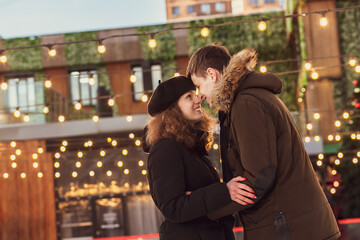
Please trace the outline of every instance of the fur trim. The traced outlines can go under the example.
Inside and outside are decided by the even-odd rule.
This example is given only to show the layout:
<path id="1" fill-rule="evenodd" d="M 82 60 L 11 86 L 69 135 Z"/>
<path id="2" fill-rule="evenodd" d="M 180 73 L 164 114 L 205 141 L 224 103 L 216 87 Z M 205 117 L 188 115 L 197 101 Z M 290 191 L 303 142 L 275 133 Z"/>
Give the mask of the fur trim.
<path id="1" fill-rule="evenodd" d="M 233 55 L 229 63 L 219 80 L 219 84 L 215 88 L 212 94 L 213 103 L 217 110 L 220 110 L 225 112 L 229 112 L 234 96 L 235 91 L 241 83 L 242 77 L 248 72 L 252 72 L 254 68 L 257 63 L 257 54 L 254 49 L 246 48 L 237 53 Z"/>

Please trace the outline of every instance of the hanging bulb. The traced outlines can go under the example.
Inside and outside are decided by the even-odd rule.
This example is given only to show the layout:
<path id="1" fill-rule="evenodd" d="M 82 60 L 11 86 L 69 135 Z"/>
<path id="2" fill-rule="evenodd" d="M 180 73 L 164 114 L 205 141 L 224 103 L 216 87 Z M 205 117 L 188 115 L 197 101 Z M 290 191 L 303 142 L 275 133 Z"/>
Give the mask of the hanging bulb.
<path id="1" fill-rule="evenodd" d="M 154 39 L 154 34 L 151 34 L 150 36 L 149 43 L 148 44 L 150 48 L 155 48 L 157 44 L 155 38 Z"/>
<path id="2" fill-rule="evenodd" d="M 135 83 L 137 79 L 136 74 L 135 76 L 135 72 L 134 70 L 130 76 L 130 81 L 131 83 Z"/>
<path id="3" fill-rule="evenodd" d="M 13 140 L 10 144 L 11 147 L 15 148 L 16 146 L 16 142 L 14 141 Z"/>
<path id="4" fill-rule="evenodd" d="M 264 64 L 260 66 L 260 72 L 262 73 L 266 73 L 267 71 L 267 69 L 266 64 L 265 66 Z"/>
<path id="5" fill-rule="evenodd" d="M 19 111 L 19 107 L 18 106 L 14 112 L 14 116 L 17 118 L 19 118 L 21 114 L 20 109 Z"/>
<path id="6" fill-rule="evenodd" d="M 320 114 L 318 113 L 314 113 L 314 119 L 318 120 L 319 118 L 320 120 Z"/>
<path id="7" fill-rule="evenodd" d="M 61 115 L 59 115 L 58 120 L 58 121 L 62 123 L 63 122 L 65 121 L 65 116 Z"/>
<path id="8" fill-rule="evenodd" d="M 44 106 L 43 109 L 43 113 L 45 114 L 49 113 L 49 109 L 48 104 Z"/>
<path id="9" fill-rule="evenodd" d="M 30 121 L 30 117 L 28 113 L 24 115 L 24 122 L 29 122 Z"/>
<path id="10" fill-rule="evenodd" d="M 205 26 L 205 28 L 204 26 L 201 30 L 201 36 L 203 37 L 207 37 L 209 34 L 209 28 Z"/>
<path id="11" fill-rule="evenodd" d="M 310 62 L 306 62 L 304 66 L 306 70 L 310 70 L 312 66 Z"/>
<path id="12" fill-rule="evenodd" d="M 128 122 L 132 122 L 133 118 L 130 114 L 129 116 L 126 117 L 126 121 Z"/>
<path id="13" fill-rule="evenodd" d="M 44 85 L 46 88 L 50 88 L 52 85 L 52 83 L 50 79 L 48 78 L 47 78 L 44 83 Z"/>
<path id="14" fill-rule="evenodd" d="M 148 96 L 145 94 L 144 94 L 141 99 L 142 99 L 142 102 L 147 102 L 148 100 Z"/>
<path id="15" fill-rule="evenodd" d="M 93 122 L 98 122 L 99 120 L 99 116 L 96 114 L 94 114 L 92 118 Z"/>
<path id="16" fill-rule="evenodd" d="M 98 48 L 97 49 L 100 54 L 103 54 L 106 50 L 105 46 L 104 45 L 100 39 L 98 42 Z"/>
<path id="17" fill-rule="evenodd" d="M 75 105 L 74 107 L 76 110 L 80 110 L 82 107 L 80 99 Z"/>
<path id="18" fill-rule="evenodd" d="M 115 103 L 114 98 L 110 98 L 108 101 L 108 105 L 112 107 L 112 105 L 113 107 Z"/>
<path id="19" fill-rule="evenodd" d="M 1 51 L 0 52 L 0 60 L 2 63 L 6 63 L 7 61 L 7 56 L 5 55 L 5 51 L 3 50 Z"/>
<path id="20" fill-rule="evenodd" d="M 319 75 L 314 69 L 311 75 L 312 79 L 315 80 L 319 78 Z"/>
<path id="21" fill-rule="evenodd" d="M 258 27 L 259 31 L 265 31 L 267 27 L 267 25 L 265 21 L 263 20 L 259 22 Z"/>
<path id="22" fill-rule="evenodd" d="M 352 57 L 352 58 L 349 59 L 349 64 L 352 68 L 353 67 L 356 65 L 357 61 L 356 59 Z"/>
<path id="23" fill-rule="evenodd" d="M 358 73 L 360 73 L 360 65 L 357 65 L 355 68 L 355 72 Z"/>
<path id="24" fill-rule="evenodd" d="M 350 118 L 349 117 L 349 113 L 348 112 L 344 112 L 343 114 L 343 118 L 346 119 Z"/>
<path id="25" fill-rule="evenodd" d="M 335 120 L 335 125 L 336 127 L 340 127 L 341 125 L 341 123 L 338 119 L 336 122 Z"/>
<path id="26" fill-rule="evenodd" d="M 326 16 L 325 15 L 324 13 L 320 19 L 320 26 L 325 27 L 328 25 L 328 20 Z"/>
<path id="27" fill-rule="evenodd" d="M 49 56 L 53 57 L 56 56 L 56 48 L 55 50 L 54 46 L 50 46 L 47 48 L 49 48 L 48 52 Z"/>
<path id="28" fill-rule="evenodd" d="M 310 130 L 312 130 L 313 127 L 311 123 L 308 123 L 307 125 L 307 129 Z"/>
<path id="29" fill-rule="evenodd" d="M 89 85 L 93 86 L 94 84 L 95 86 L 95 81 L 94 77 L 92 73 L 90 73 L 89 76 Z"/>
<path id="30" fill-rule="evenodd" d="M 9 85 L 5 82 L 2 82 L 1 84 L 1 88 L 3 91 L 7 90 L 8 86 Z"/>
<path id="31" fill-rule="evenodd" d="M 177 77 L 181 75 L 180 74 L 179 72 L 175 72 L 173 77 Z"/>

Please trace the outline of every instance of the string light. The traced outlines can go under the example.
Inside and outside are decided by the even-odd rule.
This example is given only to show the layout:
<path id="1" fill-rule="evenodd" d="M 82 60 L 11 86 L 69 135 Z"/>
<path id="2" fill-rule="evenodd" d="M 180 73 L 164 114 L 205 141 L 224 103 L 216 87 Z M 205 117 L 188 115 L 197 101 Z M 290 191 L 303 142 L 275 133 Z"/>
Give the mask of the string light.
<path id="1" fill-rule="evenodd" d="M 111 143 L 112 139 L 113 138 L 108 137 L 107 140 L 108 143 Z"/>
<path id="2" fill-rule="evenodd" d="M 219 146 L 219 145 L 215 143 L 213 146 L 214 151 L 215 150 L 218 150 Z"/>
<path id="3" fill-rule="evenodd" d="M 329 141 L 333 141 L 334 138 L 333 135 L 329 135 L 328 138 Z"/>
<path id="4" fill-rule="evenodd" d="M 38 157 L 38 154 L 34 153 L 33 152 L 32 157 L 35 161 Z"/>
<path id="5" fill-rule="evenodd" d="M 81 167 L 81 162 L 77 161 L 75 165 L 78 169 L 79 168 Z"/>
<path id="6" fill-rule="evenodd" d="M 340 159 L 344 157 L 342 156 L 344 156 L 342 152 L 339 152 L 337 156 L 339 157 L 337 158 L 341 158 Z"/>
<path id="7" fill-rule="evenodd" d="M 311 75 L 311 76 L 313 80 L 317 80 L 319 77 L 319 75 L 314 69 Z"/>
<path id="8" fill-rule="evenodd" d="M 108 103 L 108 105 L 112 107 L 112 105 L 113 107 L 115 103 L 114 98 L 109 98 Z"/>
<path id="9" fill-rule="evenodd" d="M 63 140 L 62 143 L 63 146 L 68 146 L 68 142 L 65 140 Z"/>
<path id="10" fill-rule="evenodd" d="M 323 158 L 324 160 L 324 156 L 321 152 L 318 156 L 318 159 L 322 160 Z"/>
<path id="11" fill-rule="evenodd" d="M 33 163 L 33 168 L 38 168 L 38 163 L 36 162 Z"/>
<path id="12" fill-rule="evenodd" d="M 352 57 L 352 58 L 349 59 L 349 64 L 352 68 L 353 67 L 356 65 L 357 61 L 356 59 Z"/>
<path id="13" fill-rule="evenodd" d="M 117 167 L 122 167 L 123 166 L 123 162 L 122 161 L 118 161 L 117 165 L 119 166 Z"/>
<path id="14" fill-rule="evenodd" d="M 130 115 L 129 114 L 126 118 L 127 123 L 128 122 L 132 122 L 133 121 L 133 117 Z"/>
<path id="15" fill-rule="evenodd" d="M 307 129 L 310 130 L 312 130 L 313 127 L 311 123 L 308 123 L 307 125 Z"/>
<path id="16" fill-rule="evenodd" d="M 122 153 L 125 157 L 128 153 L 128 152 L 125 148 L 122 152 Z"/>
<path id="17" fill-rule="evenodd" d="M 1 88 L 3 91 L 7 90 L 8 86 L 9 85 L 5 82 L 2 82 L 1 84 Z"/>
<path id="18" fill-rule="evenodd" d="M 138 164 L 140 167 L 144 165 L 144 163 L 141 159 L 138 163 Z"/>
<path id="19" fill-rule="evenodd" d="M 319 166 L 319 167 L 323 165 L 321 164 L 323 164 L 321 160 L 318 160 L 317 162 L 317 166 Z"/>
<path id="20" fill-rule="evenodd" d="M 10 160 L 14 161 L 16 158 L 17 157 L 13 154 L 10 156 Z"/>
<path id="21" fill-rule="evenodd" d="M 147 102 L 148 100 L 148 96 L 145 94 L 144 94 L 141 99 L 142 99 L 142 102 Z"/>
<path id="22" fill-rule="evenodd" d="M 338 119 L 336 122 L 335 120 L 335 125 L 336 127 L 340 127 L 341 125 L 341 123 Z"/>
<path id="23" fill-rule="evenodd" d="M 142 170 L 142 174 L 145 175 L 147 174 L 147 171 L 146 170 Z"/>
<path id="24" fill-rule="evenodd" d="M 265 31 L 267 27 L 267 25 L 265 21 L 263 20 L 262 20 L 258 23 L 258 27 L 259 31 Z"/>
<path id="25" fill-rule="evenodd" d="M 336 175 L 337 173 L 337 172 L 334 168 L 331 172 L 332 175 Z"/>
<path id="26" fill-rule="evenodd" d="M 209 28 L 205 26 L 205 28 L 204 26 L 201 30 L 201 36 L 204 37 L 208 37 L 209 33 Z"/>
<path id="27" fill-rule="evenodd" d="M 76 106 L 74 106 L 76 110 L 80 110 L 82 107 L 81 101 L 80 100 L 74 105 Z"/>
<path id="28" fill-rule="evenodd" d="M 306 143 L 309 143 L 311 139 L 309 138 L 311 137 L 305 137 L 305 139 L 304 139 Z"/>
<path id="29" fill-rule="evenodd" d="M 54 155 L 55 158 L 58 159 L 61 157 L 60 153 L 56 152 Z"/>
<path id="30" fill-rule="evenodd" d="M 134 133 L 130 133 L 129 136 L 130 139 L 134 139 L 135 136 Z"/>
<path id="31" fill-rule="evenodd" d="M 19 149 L 18 148 L 15 152 L 15 154 L 19 156 L 20 154 L 21 156 L 21 150 Z"/>
<path id="32" fill-rule="evenodd" d="M 130 76 L 130 81 L 131 83 L 135 83 L 137 80 L 137 78 L 134 71 L 133 71 L 131 75 Z"/>
<path id="33" fill-rule="evenodd" d="M 330 191 L 331 194 L 335 194 L 336 193 L 336 189 L 335 188 L 331 188 Z"/>
<path id="34" fill-rule="evenodd" d="M 65 117 L 63 115 L 59 115 L 58 120 L 59 122 L 63 123 L 65 121 Z"/>
<path id="35" fill-rule="evenodd" d="M 148 44 L 150 48 L 155 48 L 157 44 L 155 39 L 154 34 L 150 34 L 149 43 Z"/>
<path id="36" fill-rule="evenodd" d="M 360 152 L 357 152 L 357 157 L 360 157 Z"/>
<path id="37" fill-rule="evenodd" d="M 173 77 L 177 77 L 181 75 L 180 74 L 179 72 L 175 72 L 173 76 Z"/>
<path id="38" fill-rule="evenodd" d="M 355 72 L 358 73 L 360 73 L 360 65 L 357 65 L 355 68 Z"/>
<path id="39" fill-rule="evenodd" d="M 103 149 L 101 152 L 100 150 L 100 156 L 103 157 L 107 154 L 106 153 Z"/>
<path id="40" fill-rule="evenodd" d="M 340 135 L 336 135 L 335 138 L 336 141 L 340 141 L 341 140 L 341 136 Z"/>
<path id="41" fill-rule="evenodd" d="M 26 174 L 25 173 L 21 173 L 21 178 L 24 178 L 22 179 L 26 178 Z"/>
<path id="42" fill-rule="evenodd" d="M 108 171 L 107 172 L 107 176 L 110 176 L 108 177 L 112 176 L 112 172 L 110 170 Z"/>
<path id="43" fill-rule="evenodd" d="M 99 120 L 99 116 L 96 114 L 94 114 L 92 118 L 93 122 L 98 122 Z"/>
<path id="44" fill-rule="evenodd" d="M 41 172 L 38 173 L 38 178 L 42 178 L 43 177 L 43 173 Z"/>
<path id="45" fill-rule="evenodd" d="M 91 86 L 95 85 L 95 81 L 94 76 L 91 72 L 89 75 L 89 82 L 88 82 L 90 86 Z"/>
<path id="46" fill-rule="evenodd" d="M 129 169 L 125 169 L 124 172 L 124 174 L 129 174 Z"/>
<path id="47" fill-rule="evenodd" d="M 14 148 L 16 147 L 16 142 L 14 141 L 13 140 L 10 144 L 11 147 Z"/>
<path id="48" fill-rule="evenodd" d="M 44 86 L 47 88 L 51 88 L 52 84 L 51 80 L 48 78 L 44 81 Z"/>
<path id="49" fill-rule="evenodd" d="M 115 147 L 116 145 L 117 147 L 117 141 L 115 140 L 114 139 L 111 143 L 111 145 Z"/>
<path id="50" fill-rule="evenodd" d="M 95 175 L 95 172 L 94 171 L 90 171 L 89 174 L 91 177 Z"/>
<path id="51" fill-rule="evenodd" d="M 20 109 L 19 111 L 19 107 L 17 107 L 13 114 L 14 114 L 14 117 L 19 118 L 21 114 Z"/>
<path id="52" fill-rule="evenodd" d="M 136 140 L 135 143 L 136 146 L 140 146 L 141 145 L 141 141 L 140 140 Z"/>
<path id="53" fill-rule="evenodd" d="M 349 117 L 349 113 L 348 112 L 344 112 L 343 114 L 343 118 L 346 119 L 350 118 Z"/>
<path id="54" fill-rule="evenodd" d="M 77 154 L 78 158 L 82 158 L 83 156 L 83 152 L 79 151 Z"/>
<path id="55" fill-rule="evenodd" d="M 307 71 L 308 69 L 308 71 L 312 68 L 312 64 L 310 62 L 306 62 L 304 66 Z"/>
<path id="56" fill-rule="evenodd" d="M 3 176 L 6 180 L 9 176 L 9 174 L 8 173 L 4 173 Z"/>
<path id="57" fill-rule="evenodd" d="M 101 54 L 105 53 L 106 49 L 104 45 L 101 40 L 98 41 L 98 45 L 97 49 L 100 54 Z"/>
<path id="58" fill-rule="evenodd" d="M 17 167 L 17 163 L 15 162 L 14 162 L 11 164 L 12 168 L 16 168 Z"/>
<path id="59" fill-rule="evenodd" d="M 65 146 L 61 146 L 60 149 L 61 152 L 65 152 L 66 151 L 66 147 Z"/>
<path id="60" fill-rule="evenodd" d="M 43 113 L 45 114 L 49 113 L 49 109 L 48 105 L 45 105 L 43 108 Z"/>
<path id="61" fill-rule="evenodd" d="M 56 56 L 56 52 L 57 53 L 55 48 L 53 47 L 55 46 L 50 46 L 52 45 L 48 46 L 48 52 L 49 56 L 53 57 Z"/>
<path id="62" fill-rule="evenodd" d="M 30 121 L 30 117 L 29 114 L 25 114 L 24 117 L 24 122 L 29 122 Z"/>
<path id="63" fill-rule="evenodd" d="M 55 162 L 54 165 L 55 168 L 59 168 L 60 167 L 60 163 L 59 162 Z"/>
<path id="64" fill-rule="evenodd" d="M 100 167 L 98 168 L 102 167 L 102 162 L 100 161 L 97 162 L 97 167 Z"/>
<path id="65" fill-rule="evenodd" d="M 320 140 L 320 136 L 315 136 L 314 138 L 315 142 L 319 142 Z"/>
<path id="66" fill-rule="evenodd" d="M 355 164 L 359 163 L 358 162 L 358 159 L 357 158 L 353 158 L 352 162 Z"/>
<path id="67" fill-rule="evenodd" d="M 261 65 L 260 68 L 260 72 L 262 73 L 266 73 L 267 72 L 267 68 L 266 65 Z"/>
<path id="68" fill-rule="evenodd" d="M 351 139 L 355 140 L 356 138 L 356 134 L 351 134 Z"/>
<path id="69" fill-rule="evenodd" d="M 56 172 L 55 175 L 56 178 L 60 178 L 60 173 L 58 172 Z"/>
<path id="70" fill-rule="evenodd" d="M 334 181 L 333 186 L 335 187 L 339 187 L 339 182 L 338 181 Z"/>
<path id="71" fill-rule="evenodd" d="M 2 63 L 6 63 L 7 61 L 7 56 L 5 55 L 5 51 L 4 50 L 0 50 L 0 60 Z"/>
<path id="72" fill-rule="evenodd" d="M 340 163 L 341 163 L 339 159 L 337 159 L 334 161 L 335 165 L 340 165 Z"/>
<path id="73" fill-rule="evenodd" d="M 72 177 L 76 178 L 78 176 L 77 172 L 73 171 L 75 172 L 72 172 Z"/>
<path id="74" fill-rule="evenodd" d="M 328 20 L 326 16 L 324 15 L 326 14 L 322 14 L 321 18 L 320 19 L 320 26 L 325 27 L 328 25 Z"/>

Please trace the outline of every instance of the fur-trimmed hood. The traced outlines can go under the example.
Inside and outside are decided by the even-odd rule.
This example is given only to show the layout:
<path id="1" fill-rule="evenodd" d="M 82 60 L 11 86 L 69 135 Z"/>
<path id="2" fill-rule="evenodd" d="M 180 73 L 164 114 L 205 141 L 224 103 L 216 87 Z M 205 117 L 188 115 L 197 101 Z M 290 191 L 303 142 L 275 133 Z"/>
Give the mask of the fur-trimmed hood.
<path id="1" fill-rule="evenodd" d="M 219 84 L 217 86 L 214 90 L 212 95 L 212 99 L 213 103 L 217 110 L 220 110 L 225 112 L 229 112 L 232 103 L 234 99 L 234 94 L 238 87 L 240 91 L 250 88 L 261 88 L 266 89 L 274 93 L 274 94 L 278 94 L 282 92 L 282 83 L 280 79 L 275 75 L 271 73 L 258 73 L 253 70 L 257 62 L 257 54 L 255 50 L 247 48 L 233 55 L 230 61 L 223 74 L 219 80 Z"/>

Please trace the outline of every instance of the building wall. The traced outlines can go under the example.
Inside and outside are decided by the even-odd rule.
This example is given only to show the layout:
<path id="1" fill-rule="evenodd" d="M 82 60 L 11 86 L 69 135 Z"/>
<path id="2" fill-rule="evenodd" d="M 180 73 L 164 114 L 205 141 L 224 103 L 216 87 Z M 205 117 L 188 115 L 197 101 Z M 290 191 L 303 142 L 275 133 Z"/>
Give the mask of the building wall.
<path id="1" fill-rule="evenodd" d="M 241 14 L 249 14 L 267 12 L 276 11 L 280 11 L 285 10 L 285 0 L 274 0 L 274 3 L 265 3 L 265 0 L 243 0 L 244 8 L 243 6 L 244 12 Z M 232 11 L 235 12 L 233 11 L 240 12 L 235 9 L 235 10 Z M 235 1 L 238 2 L 240 1 Z"/>
<path id="2" fill-rule="evenodd" d="M 54 178 L 52 161 L 49 153 L 38 154 L 39 156 L 37 161 L 39 164 L 39 168 L 33 168 L 33 163 L 32 154 L 36 152 L 39 147 L 43 147 L 46 151 L 44 141 L 40 140 L 17 142 L 16 148 L 11 148 L 9 142 L 0 142 L 0 170 L 1 176 L 0 187 L 1 191 L 0 198 L 0 239 L 8 240 L 12 239 L 33 240 L 56 240 L 55 202 L 54 189 Z M 15 153 L 15 149 L 21 149 L 22 153 L 17 157 L 15 161 L 10 160 L 10 155 Z M 16 162 L 18 167 L 14 168 L 11 167 L 11 162 Z M 43 178 L 37 177 L 38 172 L 43 172 Z M 9 177 L 6 179 L 2 178 L 4 173 L 8 173 Z M 27 178 L 21 178 L 20 174 L 24 172 Z"/>

